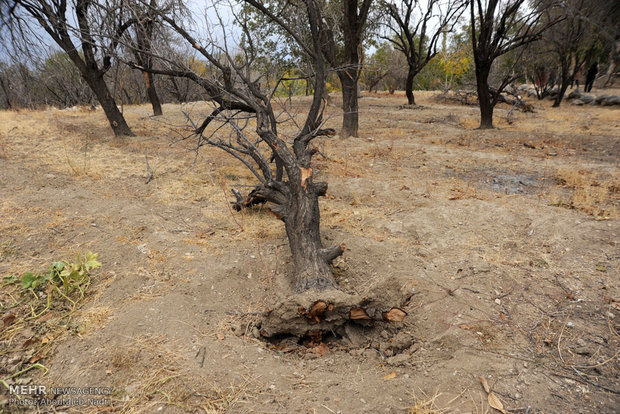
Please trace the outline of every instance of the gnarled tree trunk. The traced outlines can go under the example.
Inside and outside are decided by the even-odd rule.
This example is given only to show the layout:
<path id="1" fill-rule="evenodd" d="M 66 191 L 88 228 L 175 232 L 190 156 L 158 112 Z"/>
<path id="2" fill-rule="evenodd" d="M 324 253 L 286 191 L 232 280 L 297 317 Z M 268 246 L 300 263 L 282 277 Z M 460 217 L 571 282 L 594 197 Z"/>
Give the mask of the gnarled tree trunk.
<path id="1" fill-rule="evenodd" d="M 284 223 L 293 262 L 293 273 L 289 276 L 294 295 L 286 288 L 283 293 L 284 300 L 269 310 L 262 321 L 261 334 L 267 336 L 290 333 L 300 336 L 311 330 L 327 330 L 354 320 L 402 321 L 406 312 L 394 308 L 393 302 L 402 303 L 395 294 L 384 304 L 368 306 L 371 300 L 340 291 L 332 272 L 331 262 L 344 252 L 344 244 L 324 248 L 321 240 L 320 225 L 319 197 L 327 195 L 327 183 L 315 182 L 311 159 L 319 150 L 312 144 L 316 138 L 336 135 L 336 130 L 322 128 L 327 101 L 326 80 L 327 73 L 322 40 L 327 37 L 323 31 L 329 30 L 319 12 L 318 4 L 311 0 L 304 0 L 312 42 L 306 45 L 300 36 L 294 36 L 307 52 L 312 65 L 313 98 L 304 123 L 291 141 L 278 134 L 278 121 L 270 100 L 251 79 L 243 74 L 252 72 L 250 66 L 240 69 L 222 64 L 172 17 L 161 15 L 162 19 L 191 44 L 195 49 L 216 66 L 224 80 L 223 84 L 183 68 L 179 71 L 132 65 L 137 68 L 161 74 L 186 77 L 203 87 L 216 107 L 200 126 L 193 124 L 201 145 L 210 145 L 221 149 L 232 155 L 246 166 L 260 183 L 245 197 L 233 189 L 236 199 L 232 206 L 237 210 L 268 202 L 271 209 Z M 346 102 L 355 111 L 346 111 L 357 122 L 357 80 L 359 73 L 357 67 L 342 69 L 339 73 L 347 97 Z M 258 0 L 244 0 L 247 4 L 264 13 L 286 29 L 293 31 Z M 222 139 L 217 132 L 223 125 L 207 130 L 211 122 L 230 124 L 232 133 L 228 139 Z M 248 113 L 256 119 L 255 127 L 247 122 Z M 355 7 L 355 2 L 348 1 L 351 7 Z M 357 133 L 357 128 L 348 132 Z"/>
<path id="2" fill-rule="evenodd" d="M 302 182 L 292 186 L 293 193 L 289 201 L 288 212 L 285 222 L 285 226 L 294 265 L 294 286 L 296 293 L 312 289 L 320 290 L 336 288 L 337 286 L 332 273 L 331 261 L 342 253 L 344 249 L 340 246 L 335 246 L 330 249 L 324 249 L 321 241 L 319 224 L 320 220 L 318 197 L 324 195 L 327 187 L 325 183 L 314 184 L 311 177 L 312 169 L 302 169 Z"/>

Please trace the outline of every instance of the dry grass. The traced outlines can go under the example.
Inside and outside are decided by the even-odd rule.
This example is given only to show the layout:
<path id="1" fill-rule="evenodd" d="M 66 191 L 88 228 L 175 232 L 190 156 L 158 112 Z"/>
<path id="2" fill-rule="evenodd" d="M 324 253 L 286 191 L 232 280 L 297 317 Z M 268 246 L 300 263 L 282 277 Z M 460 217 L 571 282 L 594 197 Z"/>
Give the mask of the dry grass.
<path id="1" fill-rule="evenodd" d="M 550 195 L 549 201 L 551 205 L 574 208 L 596 217 L 607 219 L 620 217 L 620 212 L 619 208 L 620 200 L 620 172 L 615 171 L 610 175 L 604 175 L 599 172 L 585 169 L 563 168 L 558 169 L 555 177 L 563 186 L 569 192 L 564 192 L 557 190 Z"/>
<path id="2" fill-rule="evenodd" d="M 437 391 L 436 390 L 432 396 L 427 395 L 425 392 L 421 391 L 421 397 L 418 397 L 414 391 L 413 396 L 413 405 L 408 408 L 408 414 L 441 414 L 459 412 L 458 406 L 463 404 L 462 402 L 456 405 L 453 404 L 462 399 L 465 391 L 454 397 L 448 401 L 439 402 L 440 398 L 443 394 Z"/>
<path id="3" fill-rule="evenodd" d="M 108 306 L 93 306 L 80 313 L 78 331 L 82 336 L 98 329 L 102 329 L 113 316 L 114 310 Z"/>
<path id="4" fill-rule="evenodd" d="M 170 348 L 171 343 L 170 338 L 135 337 L 137 338 L 125 338 L 130 342 L 115 349 L 107 359 L 109 365 L 108 374 L 118 371 L 123 372 L 122 384 L 115 385 L 113 394 L 102 396 L 109 399 L 111 403 L 100 407 L 92 406 L 78 406 L 64 407 L 64 412 L 73 413 L 116 413 L 131 414 L 175 411 L 176 412 L 196 412 L 217 413 L 235 409 L 240 402 L 246 403 L 251 400 L 256 388 L 264 386 L 254 378 L 248 377 L 238 383 L 222 386 L 201 375 L 181 367 L 186 366 L 179 355 L 179 350 Z M 43 385 L 53 386 L 55 384 L 47 384 L 44 379 Z M 131 389 L 130 393 L 125 391 Z"/>

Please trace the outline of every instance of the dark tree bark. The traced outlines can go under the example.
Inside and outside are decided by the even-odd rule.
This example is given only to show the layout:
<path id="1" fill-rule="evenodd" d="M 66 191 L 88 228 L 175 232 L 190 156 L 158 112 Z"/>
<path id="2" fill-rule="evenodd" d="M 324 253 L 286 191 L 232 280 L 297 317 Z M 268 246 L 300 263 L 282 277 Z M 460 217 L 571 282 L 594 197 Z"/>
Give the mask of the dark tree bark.
<path id="1" fill-rule="evenodd" d="M 67 15 L 67 0 L 50 1 L 46 0 L 15 0 L 11 24 L 18 35 L 26 37 L 24 24 L 17 12 L 23 10 L 34 19 L 67 54 L 95 95 L 102 107 L 115 135 L 134 135 L 126 122 L 104 80 L 104 75 L 111 66 L 111 57 L 107 55 L 103 57 L 103 62 L 101 66 L 97 60 L 97 46 L 91 30 L 89 18 L 89 8 L 94 4 L 89 0 L 76 0 L 75 5 L 77 28 L 71 27 L 70 19 Z M 129 27 L 130 23 L 115 25 L 115 31 L 121 33 Z M 78 32 L 79 47 L 72 42 Z M 105 24 L 115 24 L 114 16 L 111 17 L 112 22 L 106 20 Z M 115 41 L 107 49 L 112 50 L 117 46 Z"/>
<path id="2" fill-rule="evenodd" d="M 344 139 L 350 136 L 358 137 L 359 118 L 358 87 L 359 70 L 348 69 L 337 73 L 341 83 L 343 100 L 343 126 L 341 134 Z"/>
<path id="3" fill-rule="evenodd" d="M 571 82 L 572 78 L 569 75 L 569 62 L 565 59 L 560 58 L 560 80 L 559 89 L 557 94 L 554 100 L 553 107 L 559 107 L 562 101 L 566 91 Z"/>
<path id="4" fill-rule="evenodd" d="M 488 129 L 493 128 L 493 115 L 495 103 L 491 97 L 491 93 L 488 82 L 489 72 L 487 68 L 483 67 L 480 68 L 476 67 L 477 93 L 478 93 L 480 112 L 481 114 L 480 129 Z"/>
<path id="5" fill-rule="evenodd" d="M 161 103 L 155 86 L 153 73 L 147 72 L 143 72 L 147 94 L 152 106 L 154 115 L 159 116 L 163 114 Z"/>
<path id="6" fill-rule="evenodd" d="M 339 19 L 343 42 L 343 48 L 342 53 L 337 53 L 338 47 L 334 32 L 327 22 L 325 16 L 320 17 L 319 23 L 322 27 L 322 39 L 324 44 L 321 49 L 329 65 L 335 69 L 341 82 L 343 99 L 343 127 L 341 133 L 341 137 L 358 136 L 359 119 L 358 110 L 358 83 L 361 72 L 361 52 L 363 37 L 365 31 L 372 0 L 363 0 L 359 2 L 355 0 L 342 0 L 342 14 Z M 327 10 L 318 10 L 325 14 Z"/>
<path id="7" fill-rule="evenodd" d="M 359 124 L 358 115 L 358 83 L 361 70 L 361 65 L 360 52 L 362 45 L 362 38 L 365 28 L 372 0 L 363 0 L 359 6 L 358 11 L 358 0 L 343 0 L 343 5 L 344 11 L 342 28 L 344 43 L 344 66 L 338 73 L 342 85 L 343 103 L 343 126 L 341 134 L 344 138 L 351 136 L 357 137 Z"/>
<path id="8" fill-rule="evenodd" d="M 415 105 L 415 98 L 413 93 L 413 89 L 414 79 L 416 75 L 415 69 L 410 65 L 408 71 L 407 77 L 406 80 L 405 89 L 406 95 L 408 102 L 409 105 Z"/>
<path id="9" fill-rule="evenodd" d="M 134 135 L 125 120 L 110 92 L 102 74 L 98 73 L 94 73 L 88 70 L 83 71 L 81 69 L 80 72 L 98 100 L 116 136 L 134 136 Z M 81 61 L 74 61 L 77 67 Z"/>

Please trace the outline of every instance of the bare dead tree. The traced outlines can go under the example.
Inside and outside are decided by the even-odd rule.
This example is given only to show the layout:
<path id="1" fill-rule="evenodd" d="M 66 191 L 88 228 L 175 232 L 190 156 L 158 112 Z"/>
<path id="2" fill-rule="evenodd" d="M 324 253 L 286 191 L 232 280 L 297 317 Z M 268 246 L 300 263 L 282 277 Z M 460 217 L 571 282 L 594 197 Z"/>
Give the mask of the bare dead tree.
<path id="1" fill-rule="evenodd" d="M 337 60 L 333 31 L 330 38 L 331 47 L 325 49 L 328 60 L 333 67 L 337 68 L 337 73 L 342 86 L 343 108 L 343 125 L 341 133 L 341 137 L 358 136 L 359 120 L 358 83 L 361 71 L 362 57 L 362 43 L 371 6 L 373 0 L 342 0 L 342 12 L 341 29 L 343 37 L 344 51 L 341 60 Z"/>
<path id="2" fill-rule="evenodd" d="M 405 55 L 408 67 L 408 71 L 405 86 L 406 96 L 410 105 L 415 105 L 413 86 L 415 77 L 437 53 L 438 42 L 442 34 L 452 31 L 466 7 L 467 3 L 461 0 L 428 0 L 424 3 L 419 0 L 405 0 L 394 3 L 385 1 L 381 3 L 387 15 L 384 22 L 389 34 L 380 36 L 392 43 L 396 49 Z"/>
<path id="3" fill-rule="evenodd" d="M 358 136 L 359 120 L 358 84 L 363 64 L 363 41 L 367 33 L 368 23 L 373 0 L 340 0 L 333 2 L 316 2 L 319 15 L 319 23 L 322 27 L 321 33 L 323 46 L 322 52 L 331 69 L 336 72 L 341 83 L 343 100 L 343 126 L 340 135 L 345 138 L 351 136 Z M 273 21 L 272 17 L 277 17 L 279 21 L 291 27 L 295 24 L 295 15 L 296 11 L 295 2 L 287 1 L 279 2 L 276 10 L 260 1 L 256 0 L 246 1 Z M 307 32 L 302 29 L 295 40 L 302 40 Z M 284 31 L 290 35 L 290 29 Z"/>
<path id="4" fill-rule="evenodd" d="M 553 21 L 561 18 L 561 21 L 549 28 L 538 43 L 539 45 L 537 52 L 547 53 L 554 56 L 559 68 L 558 90 L 553 106 L 558 107 L 562 101 L 566 91 L 580 70 L 584 71 L 587 62 L 592 61 L 602 43 L 604 36 L 601 30 L 602 24 L 611 9 L 611 5 L 607 6 L 584 0 L 566 0 L 559 7 L 550 1 L 542 1 L 536 5 L 544 15 L 544 21 Z"/>
<path id="5" fill-rule="evenodd" d="M 326 27 L 322 19 L 319 6 L 315 0 L 304 0 L 299 3 L 298 13 L 309 35 L 308 39 L 277 16 L 252 0 L 243 0 L 249 5 L 265 11 L 266 16 L 288 33 L 298 44 L 310 63 L 313 98 L 303 122 L 298 122 L 290 115 L 277 113 L 272 99 L 274 90 L 266 91 L 260 87 L 261 75 L 252 70 L 257 57 L 252 42 L 259 41 L 246 34 L 247 43 L 244 50 L 233 53 L 229 38 L 223 35 L 221 40 L 206 38 L 206 43 L 197 38 L 190 29 L 184 27 L 182 21 L 164 10 L 158 11 L 160 21 L 190 44 L 212 69 L 212 75 L 203 74 L 158 55 L 159 64 L 148 68 L 133 62 L 132 66 L 138 69 L 164 75 L 191 79 L 205 90 L 214 106 L 212 112 L 200 123 L 191 121 L 192 134 L 197 140 L 197 148 L 205 145 L 222 149 L 246 166 L 260 183 L 245 196 L 235 189 L 234 208 L 239 210 L 266 202 L 275 215 L 284 222 L 293 261 L 292 288 L 298 294 L 293 300 L 280 303 L 263 322 L 261 333 L 268 336 L 281 332 L 304 333 L 310 329 L 328 329 L 352 319 L 402 320 L 405 313 L 396 306 L 386 312 L 363 298 L 341 292 L 332 272 L 331 262 L 344 253 L 345 246 L 341 243 L 324 248 L 320 231 L 319 198 L 326 195 L 327 183 L 316 179 L 316 172 L 311 160 L 318 151 L 313 144 L 316 138 L 334 136 L 335 130 L 324 127 L 327 65 L 323 52 Z M 277 127 L 285 120 L 297 126 L 297 132 L 287 138 Z M 227 25 L 216 8 L 209 10 L 223 28 Z M 242 31 L 248 30 L 234 8 L 230 12 L 238 20 Z M 208 32 L 213 34 L 214 27 L 207 27 Z"/>
<path id="6" fill-rule="evenodd" d="M 138 65 L 151 69 L 153 65 L 153 59 L 150 53 L 154 39 L 156 21 L 152 11 L 156 8 L 157 4 L 156 0 L 151 0 L 148 7 L 143 6 L 139 1 L 124 4 L 128 15 L 125 20 L 132 20 L 136 22 L 124 34 L 123 39 L 126 44 L 131 44 L 130 49 Z M 160 98 L 154 80 L 154 75 L 150 70 L 142 71 L 147 95 L 152 107 L 154 116 L 158 116 L 163 114 Z M 159 41 L 165 41 L 163 38 Z"/>
<path id="7" fill-rule="evenodd" d="M 499 57 L 517 49 L 540 38 L 543 32 L 559 20 L 554 20 L 541 24 L 543 14 L 537 9 L 529 9 L 525 0 L 469 0 L 470 10 L 471 38 L 473 46 L 478 97 L 481 115 L 480 129 L 486 129 L 493 128 L 493 110 L 499 99 L 504 88 L 512 82 L 516 77 L 515 73 L 506 74 L 496 87 L 492 89 L 489 85 L 489 77 L 493 64 Z"/>
<path id="8" fill-rule="evenodd" d="M 113 130 L 115 135 L 126 135 L 133 136 L 132 132 L 118 108 L 103 77 L 111 66 L 111 51 L 115 49 L 116 43 L 112 41 L 104 47 L 95 41 L 92 26 L 95 9 L 101 9 L 101 4 L 90 0 L 76 0 L 74 4 L 68 4 L 66 0 L 0 0 L 0 7 L 3 11 L 2 18 L 5 28 L 10 31 L 14 43 L 22 41 L 27 53 L 35 47 L 34 43 L 42 41 L 35 27 L 40 27 L 50 36 L 53 41 L 65 51 L 99 101 Z M 106 26 L 108 30 L 117 34 L 125 31 L 133 22 L 118 22 L 113 15 L 108 15 L 98 23 Z"/>

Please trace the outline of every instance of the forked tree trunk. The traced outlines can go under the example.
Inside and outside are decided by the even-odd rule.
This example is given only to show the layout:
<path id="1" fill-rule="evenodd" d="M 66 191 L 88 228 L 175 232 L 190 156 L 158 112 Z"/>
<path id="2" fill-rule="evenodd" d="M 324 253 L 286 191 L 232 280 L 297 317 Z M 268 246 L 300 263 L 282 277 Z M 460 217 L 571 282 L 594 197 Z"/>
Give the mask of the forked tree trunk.
<path id="1" fill-rule="evenodd" d="M 153 109 L 154 116 L 159 116 L 163 114 L 160 100 L 155 87 L 153 73 L 144 71 L 145 84 L 148 97 Z"/>
<path id="2" fill-rule="evenodd" d="M 343 102 L 343 125 L 341 135 L 344 139 L 351 136 L 356 137 L 358 136 L 358 99 L 357 76 L 356 70 L 351 71 L 345 70 L 338 73 L 341 82 Z"/>

